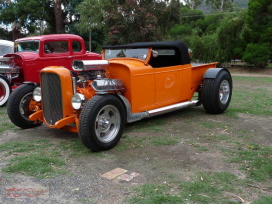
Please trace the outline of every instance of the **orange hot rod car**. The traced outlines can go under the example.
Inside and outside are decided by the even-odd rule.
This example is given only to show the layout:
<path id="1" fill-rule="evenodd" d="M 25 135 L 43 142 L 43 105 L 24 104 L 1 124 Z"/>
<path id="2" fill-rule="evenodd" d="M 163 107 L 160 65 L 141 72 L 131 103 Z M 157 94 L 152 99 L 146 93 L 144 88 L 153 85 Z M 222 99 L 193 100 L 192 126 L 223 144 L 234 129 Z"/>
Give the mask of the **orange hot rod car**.
<path id="1" fill-rule="evenodd" d="M 187 46 L 179 41 L 171 41 L 167 42 L 151 42 L 135 43 L 117 46 L 104 46 L 102 54 L 104 60 L 77 60 L 73 61 L 73 69 L 78 75 L 63 67 L 55 67 L 51 66 L 43 69 L 40 74 L 41 84 L 34 90 L 29 109 L 35 112 L 29 116 L 29 120 L 16 120 L 16 114 L 9 113 L 9 117 L 14 124 L 23 128 L 33 127 L 44 123 L 51 128 L 62 129 L 78 132 L 81 140 L 85 146 L 93 151 L 100 151 L 107 150 L 115 146 L 121 137 L 125 123 L 134 122 L 143 119 L 190 106 L 203 104 L 204 108 L 208 113 L 215 114 L 223 113 L 229 105 L 232 93 L 232 79 L 229 71 L 223 68 L 216 68 L 216 63 L 197 65 L 191 64 Z M 197 91 L 198 99 L 192 100 Z"/>

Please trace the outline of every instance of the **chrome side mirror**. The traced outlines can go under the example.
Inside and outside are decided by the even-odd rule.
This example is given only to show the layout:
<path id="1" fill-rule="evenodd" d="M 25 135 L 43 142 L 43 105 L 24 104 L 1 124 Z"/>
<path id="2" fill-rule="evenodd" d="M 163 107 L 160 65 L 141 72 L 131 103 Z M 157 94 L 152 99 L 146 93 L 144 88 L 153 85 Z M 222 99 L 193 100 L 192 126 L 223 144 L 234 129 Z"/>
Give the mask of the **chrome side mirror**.
<path id="1" fill-rule="evenodd" d="M 154 50 L 152 50 L 152 55 L 154 58 L 158 57 L 158 52 Z"/>

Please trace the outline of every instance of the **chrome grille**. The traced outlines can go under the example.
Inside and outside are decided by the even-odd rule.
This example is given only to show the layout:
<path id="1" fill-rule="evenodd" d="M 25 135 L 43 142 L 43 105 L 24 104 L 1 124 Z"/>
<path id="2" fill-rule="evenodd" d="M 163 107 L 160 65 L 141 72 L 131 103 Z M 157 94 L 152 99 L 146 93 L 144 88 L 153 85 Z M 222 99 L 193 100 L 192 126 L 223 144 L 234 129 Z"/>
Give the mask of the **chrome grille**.
<path id="1" fill-rule="evenodd" d="M 42 96 L 43 112 L 45 120 L 51 125 L 53 125 L 58 121 L 63 118 L 62 96 L 61 84 L 60 79 L 58 75 L 53 73 L 42 73 L 41 78 L 42 78 L 41 82 Z"/>

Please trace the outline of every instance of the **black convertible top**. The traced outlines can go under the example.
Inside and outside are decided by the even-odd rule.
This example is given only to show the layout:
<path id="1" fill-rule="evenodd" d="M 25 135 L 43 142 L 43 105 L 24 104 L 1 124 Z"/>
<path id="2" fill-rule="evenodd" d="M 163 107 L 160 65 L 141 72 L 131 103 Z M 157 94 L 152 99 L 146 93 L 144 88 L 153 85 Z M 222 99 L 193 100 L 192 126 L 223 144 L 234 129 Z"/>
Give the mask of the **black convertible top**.
<path id="1" fill-rule="evenodd" d="M 180 64 L 189 64 L 190 62 L 190 58 L 188 52 L 188 46 L 182 42 L 180 41 L 164 41 L 160 42 L 137 42 L 129 44 L 122 45 L 108 46 L 102 46 L 103 49 L 109 49 L 128 48 L 132 49 L 135 48 L 144 48 L 163 49 L 175 49 L 177 52 L 177 56 L 181 56 L 181 60 Z"/>

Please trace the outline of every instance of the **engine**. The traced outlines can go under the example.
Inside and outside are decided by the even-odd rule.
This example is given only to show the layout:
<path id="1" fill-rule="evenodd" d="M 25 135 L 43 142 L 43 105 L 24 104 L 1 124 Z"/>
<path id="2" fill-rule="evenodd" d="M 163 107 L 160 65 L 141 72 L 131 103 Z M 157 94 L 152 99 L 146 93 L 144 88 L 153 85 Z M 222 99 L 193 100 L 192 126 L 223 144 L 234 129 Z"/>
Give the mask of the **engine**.
<path id="1" fill-rule="evenodd" d="M 88 85 L 90 80 L 91 81 L 90 85 L 96 92 L 102 94 L 106 93 L 119 92 L 124 92 L 125 88 L 121 80 L 117 79 L 111 79 L 107 78 L 106 71 L 107 67 L 109 66 L 109 62 L 106 60 L 87 60 L 83 61 L 79 60 L 75 60 L 72 66 L 74 71 L 79 71 L 78 79 L 77 83 L 79 87 L 83 88 L 87 87 L 87 83 Z"/>
<path id="2" fill-rule="evenodd" d="M 93 80 L 99 78 L 106 78 L 106 71 L 103 69 L 99 70 L 95 70 L 83 71 L 79 72 L 79 79 L 80 81 Z"/>

